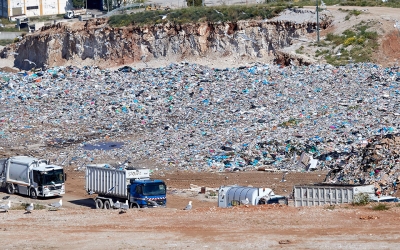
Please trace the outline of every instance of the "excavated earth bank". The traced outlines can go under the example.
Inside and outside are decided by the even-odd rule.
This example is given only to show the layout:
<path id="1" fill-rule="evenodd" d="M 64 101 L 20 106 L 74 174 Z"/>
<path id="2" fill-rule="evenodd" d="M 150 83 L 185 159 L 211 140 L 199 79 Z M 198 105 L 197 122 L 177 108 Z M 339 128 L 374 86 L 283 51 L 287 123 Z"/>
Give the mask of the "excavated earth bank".
<path id="1" fill-rule="evenodd" d="M 205 57 L 212 56 L 216 58 L 232 57 L 238 61 L 243 57 L 259 59 L 266 61 L 278 60 L 278 63 L 288 63 L 288 55 L 279 51 L 279 50 L 292 44 L 293 40 L 315 31 L 316 27 L 316 15 L 313 10 L 300 9 L 286 10 L 281 16 L 268 20 L 257 20 L 222 23 L 202 23 L 181 25 L 170 23 L 142 27 L 136 26 L 113 28 L 107 25 L 107 19 L 103 18 L 90 20 L 86 22 L 62 23 L 43 27 L 40 32 L 26 35 L 21 41 L 4 49 L 0 56 L 4 58 L 15 53 L 14 67 L 22 69 L 31 69 L 32 67 L 25 59 L 35 62 L 37 67 L 48 67 L 59 66 L 79 62 L 83 60 L 94 61 L 97 66 L 104 67 L 116 66 L 143 61 L 144 62 L 166 58 L 179 61 L 194 57 Z M 321 29 L 328 27 L 332 21 L 327 13 L 321 13 L 320 18 Z M 313 60 L 300 58 L 298 64 L 310 64 Z"/>

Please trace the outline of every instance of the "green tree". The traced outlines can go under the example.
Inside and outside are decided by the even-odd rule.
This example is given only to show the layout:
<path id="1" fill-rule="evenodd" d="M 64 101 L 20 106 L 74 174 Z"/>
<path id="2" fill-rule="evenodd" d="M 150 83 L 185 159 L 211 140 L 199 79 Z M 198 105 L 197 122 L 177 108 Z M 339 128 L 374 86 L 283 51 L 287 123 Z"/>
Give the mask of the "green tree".
<path id="1" fill-rule="evenodd" d="M 73 1 L 72 3 L 74 8 L 83 8 L 81 7 L 85 8 L 86 0 L 73 0 Z"/>
<path id="2" fill-rule="evenodd" d="M 192 7 L 194 3 L 194 6 L 199 7 L 197 6 L 202 6 L 202 4 L 203 0 L 186 0 L 187 2 L 187 6 L 191 6 Z"/>

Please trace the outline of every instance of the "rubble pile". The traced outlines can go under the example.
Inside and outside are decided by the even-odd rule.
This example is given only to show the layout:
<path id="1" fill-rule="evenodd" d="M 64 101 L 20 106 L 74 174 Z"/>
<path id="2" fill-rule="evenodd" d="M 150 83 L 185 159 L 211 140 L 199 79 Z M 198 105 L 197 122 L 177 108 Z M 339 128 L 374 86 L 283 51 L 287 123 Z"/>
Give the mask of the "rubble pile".
<path id="1" fill-rule="evenodd" d="M 278 65 L 254 64 L 245 67 L 218 69 L 183 62 L 162 68 L 136 70 L 127 66 L 114 71 L 91 67 L 57 67 L 38 72 L 1 73 L 0 99 L 2 106 L 0 113 L 0 146 L 3 152 L 12 149 L 23 153 L 52 159 L 57 164 L 83 166 L 87 163 L 129 159 L 133 162 L 149 160 L 155 166 L 168 170 L 177 169 L 201 171 L 218 171 L 251 170 L 261 167 L 300 171 L 308 168 L 307 164 L 312 161 L 314 169 L 329 169 L 344 166 L 332 180 L 336 182 L 355 182 L 361 179 L 368 183 L 371 178 L 385 178 L 376 173 L 367 179 L 365 173 L 378 170 L 393 177 L 385 179 L 388 185 L 395 176 L 385 169 L 396 170 L 398 162 L 385 151 L 398 152 L 391 145 L 399 139 L 390 139 L 390 135 L 399 132 L 399 91 L 400 75 L 398 67 L 384 68 L 371 63 L 353 64 L 337 67 L 326 65 L 295 66 L 285 67 Z M 388 144 L 368 144 L 368 140 L 377 135 L 387 138 Z M 368 154 L 361 150 L 364 145 L 374 145 L 374 154 Z M 310 156 L 308 161 L 303 160 L 306 154 Z"/>
<path id="2" fill-rule="evenodd" d="M 377 195 L 390 195 L 397 191 L 397 186 L 400 181 L 400 134 L 388 134 L 384 135 L 380 135 L 370 138 L 365 142 L 359 145 L 360 147 L 352 151 L 342 162 L 338 162 L 328 175 L 326 181 L 332 183 L 364 185 L 370 184 L 374 184 L 376 189 Z"/>

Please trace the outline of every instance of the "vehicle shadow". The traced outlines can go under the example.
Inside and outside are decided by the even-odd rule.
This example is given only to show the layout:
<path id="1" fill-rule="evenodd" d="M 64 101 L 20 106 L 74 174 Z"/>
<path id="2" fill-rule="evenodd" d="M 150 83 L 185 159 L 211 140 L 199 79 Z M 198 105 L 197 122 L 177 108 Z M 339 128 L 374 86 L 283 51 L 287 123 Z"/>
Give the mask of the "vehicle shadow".
<path id="1" fill-rule="evenodd" d="M 87 199 L 71 200 L 67 202 L 74 204 L 75 205 L 83 206 L 88 207 L 89 207 L 93 209 L 96 209 L 94 200 L 91 198 L 85 198 Z"/>

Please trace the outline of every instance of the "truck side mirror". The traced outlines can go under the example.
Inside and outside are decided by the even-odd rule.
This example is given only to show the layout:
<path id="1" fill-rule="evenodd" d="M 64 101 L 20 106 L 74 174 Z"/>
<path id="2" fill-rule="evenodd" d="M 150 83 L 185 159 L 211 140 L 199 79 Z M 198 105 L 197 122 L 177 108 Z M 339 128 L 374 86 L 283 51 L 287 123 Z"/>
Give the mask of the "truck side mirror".
<path id="1" fill-rule="evenodd" d="M 64 177 L 64 181 L 67 181 L 67 174 L 65 172 Z"/>

